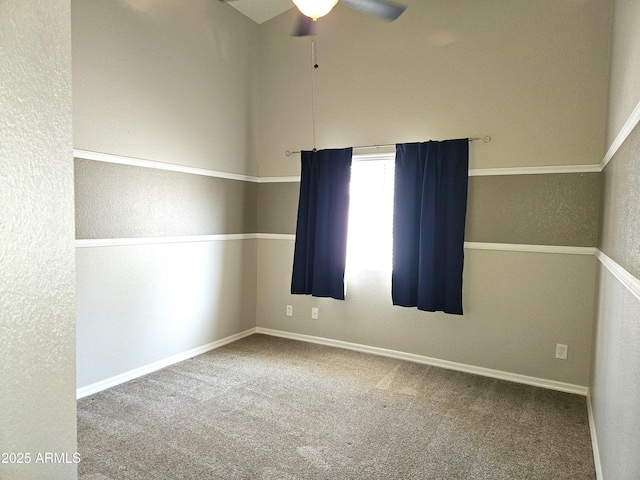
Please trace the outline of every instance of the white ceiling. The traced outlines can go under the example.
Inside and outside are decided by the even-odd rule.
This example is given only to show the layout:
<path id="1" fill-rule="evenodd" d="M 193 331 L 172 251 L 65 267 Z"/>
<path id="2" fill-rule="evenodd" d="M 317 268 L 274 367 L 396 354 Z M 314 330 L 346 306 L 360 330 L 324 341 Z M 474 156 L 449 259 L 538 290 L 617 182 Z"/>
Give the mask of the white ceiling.
<path id="1" fill-rule="evenodd" d="M 239 11 L 259 24 L 265 22 L 291 8 L 294 6 L 291 0 L 231 0 L 227 3 Z"/>

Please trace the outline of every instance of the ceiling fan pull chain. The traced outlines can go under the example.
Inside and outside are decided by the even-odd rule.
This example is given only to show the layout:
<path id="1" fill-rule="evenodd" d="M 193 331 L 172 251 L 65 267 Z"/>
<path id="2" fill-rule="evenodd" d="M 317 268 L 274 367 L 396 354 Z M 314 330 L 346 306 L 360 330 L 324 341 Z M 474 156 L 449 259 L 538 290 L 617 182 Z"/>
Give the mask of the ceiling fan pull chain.
<path id="1" fill-rule="evenodd" d="M 316 44 L 317 40 L 316 32 L 317 24 L 317 20 L 313 20 L 312 42 L 312 60 L 313 68 L 316 69 L 319 67 L 317 61 L 317 48 Z"/>
<path id="2" fill-rule="evenodd" d="M 315 71 L 318 67 L 317 61 L 316 42 L 316 20 L 313 23 L 313 32 L 311 38 L 311 57 L 313 67 L 311 73 L 311 100 L 312 118 L 313 140 L 313 151 L 316 151 L 316 132 L 315 109 Z"/>

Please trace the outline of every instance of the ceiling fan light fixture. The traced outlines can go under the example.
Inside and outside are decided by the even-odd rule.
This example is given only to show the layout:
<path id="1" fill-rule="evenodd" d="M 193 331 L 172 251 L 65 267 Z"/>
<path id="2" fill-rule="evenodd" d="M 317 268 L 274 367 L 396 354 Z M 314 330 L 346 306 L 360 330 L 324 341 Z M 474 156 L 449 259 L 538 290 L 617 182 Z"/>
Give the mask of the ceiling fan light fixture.
<path id="1" fill-rule="evenodd" d="M 292 0 L 295 5 L 302 14 L 315 20 L 329 13 L 338 2 L 338 0 Z"/>

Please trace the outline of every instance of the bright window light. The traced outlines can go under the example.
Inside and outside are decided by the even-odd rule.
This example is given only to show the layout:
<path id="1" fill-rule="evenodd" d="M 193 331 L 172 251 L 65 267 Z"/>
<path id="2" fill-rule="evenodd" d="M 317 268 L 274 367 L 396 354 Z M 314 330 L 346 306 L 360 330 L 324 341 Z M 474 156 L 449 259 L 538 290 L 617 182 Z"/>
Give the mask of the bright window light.
<path id="1" fill-rule="evenodd" d="M 394 155 L 371 159 L 359 159 L 355 156 L 352 163 L 350 191 L 350 202 L 347 253 L 347 272 L 366 270 L 374 270 L 391 271 L 392 261 L 392 239 L 394 172 Z"/>

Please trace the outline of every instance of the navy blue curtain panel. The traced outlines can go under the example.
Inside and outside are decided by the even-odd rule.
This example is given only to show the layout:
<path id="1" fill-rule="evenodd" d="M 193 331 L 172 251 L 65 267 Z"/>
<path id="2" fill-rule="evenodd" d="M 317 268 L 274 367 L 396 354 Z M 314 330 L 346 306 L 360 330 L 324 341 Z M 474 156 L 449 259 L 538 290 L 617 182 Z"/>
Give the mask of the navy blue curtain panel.
<path id="1" fill-rule="evenodd" d="M 420 310 L 462 315 L 462 278 L 464 258 L 464 241 L 468 180 L 468 139 L 422 142 L 396 145 L 393 235 L 392 299 L 394 305 L 416 307 Z"/>
<path id="2" fill-rule="evenodd" d="M 346 255 L 352 152 L 352 148 L 314 151 L 301 151 L 301 177 L 291 289 L 291 294 L 307 294 L 319 297 L 328 297 L 344 300 L 344 278 Z"/>

